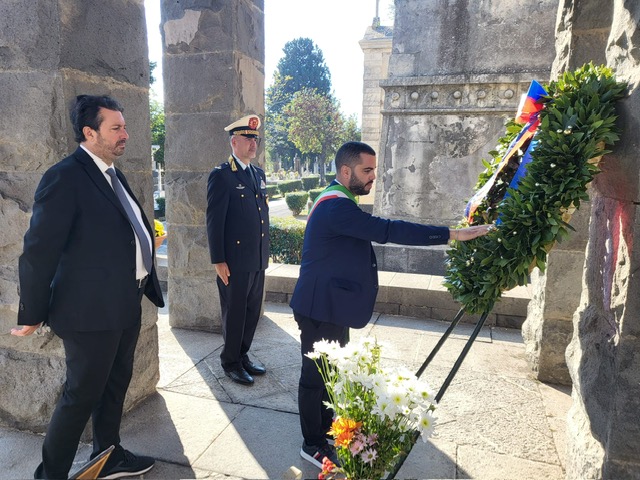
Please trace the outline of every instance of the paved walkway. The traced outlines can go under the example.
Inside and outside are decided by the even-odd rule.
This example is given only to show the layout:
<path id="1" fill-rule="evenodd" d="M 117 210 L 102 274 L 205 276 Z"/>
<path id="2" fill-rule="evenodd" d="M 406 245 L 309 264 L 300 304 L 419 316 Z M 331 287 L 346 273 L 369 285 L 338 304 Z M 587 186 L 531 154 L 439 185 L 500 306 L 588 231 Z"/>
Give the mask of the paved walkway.
<path id="1" fill-rule="evenodd" d="M 143 478 L 152 479 L 203 478 L 286 479 L 292 466 L 302 471 L 303 478 L 316 478 L 318 470 L 301 459 L 298 454 L 301 441 L 296 399 L 300 361 L 298 331 L 290 310 L 285 304 L 265 304 L 265 314 L 259 325 L 252 353 L 270 370 L 266 376 L 257 378 L 254 387 L 244 387 L 233 383 L 223 375 L 218 356 L 222 341 L 220 335 L 169 328 L 167 309 L 162 310 L 158 324 L 160 344 L 160 380 L 156 394 L 147 399 L 126 415 L 123 422 L 122 441 L 125 448 L 158 458 L 157 466 Z M 532 379 L 524 357 L 524 348 L 519 331 L 488 326 L 481 333 L 454 381 L 450 386 L 437 409 L 438 421 L 434 437 L 427 443 L 418 442 L 397 478 L 476 479 L 564 479 L 565 418 L 570 402 L 569 390 L 542 384 Z M 404 364 L 416 371 L 446 328 L 446 323 L 413 318 L 376 314 L 368 326 L 353 333 L 354 339 L 361 335 L 376 336 L 392 346 L 383 353 L 384 362 Z M 41 436 L 0 428 L 0 479 L 30 478 L 40 456 Z M 473 327 L 461 324 L 422 377 L 438 389 Z M 79 466 L 88 457 L 90 446 L 82 444 L 76 459 Z"/>

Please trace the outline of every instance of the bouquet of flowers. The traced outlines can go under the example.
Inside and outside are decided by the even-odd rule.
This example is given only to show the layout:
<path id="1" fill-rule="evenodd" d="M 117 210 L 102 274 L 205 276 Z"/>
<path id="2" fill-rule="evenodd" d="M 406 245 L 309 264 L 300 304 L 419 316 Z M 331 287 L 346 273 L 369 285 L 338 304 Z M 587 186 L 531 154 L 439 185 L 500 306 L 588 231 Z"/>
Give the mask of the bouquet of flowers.
<path id="1" fill-rule="evenodd" d="M 163 223 L 156 219 L 154 219 L 154 224 L 155 236 L 157 237 L 161 237 L 166 236 L 166 231 L 164 227 Z"/>
<path id="2" fill-rule="evenodd" d="M 333 436 L 340 467 L 325 459 L 319 479 L 330 479 L 341 473 L 349 479 L 369 479 L 382 478 L 385 472 L 390 471 L 398 460 L 409 452 L 413 444 L 414 431 L 418 431 L 425 442 L 433 431 L 435 403 L 430 387 L 405 368 L 384 368 L 380 366 L 381 345 L 375 339 L 365 338 L 357 342 L 352 342 L 341 348 L 337 342 L 322 341 L 314 343 L 314 351 L 307 355 L 316 362 L 327 388 L 329 401 L 326 405 L 334 410 L 334 420 L 329 434 Z"/>

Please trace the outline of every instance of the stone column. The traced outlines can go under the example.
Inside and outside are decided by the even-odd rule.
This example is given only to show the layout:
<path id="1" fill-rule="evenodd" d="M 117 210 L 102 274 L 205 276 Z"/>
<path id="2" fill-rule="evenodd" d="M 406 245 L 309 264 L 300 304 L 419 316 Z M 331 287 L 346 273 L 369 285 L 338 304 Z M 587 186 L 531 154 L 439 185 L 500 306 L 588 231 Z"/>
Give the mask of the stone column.
<path id="1" fill-rule="evenodd" d="M 637 272 L 640 267 L 640 218 L 637 206 L 639 201 L 640 158 L 637 132 L 640 127 L 640 60 L 636 54 L 640 19 L 640 5 L 636 2 L 613 0 L 605 9 L 599 0 L 577 1 L 566 3 L 568 12 L 582 12 L 590 14 L 581 23 L 570 17 L 566 22 L 581 28 L 582 37 L 587 26 L 593 26 L 593 36 L 601 35 L 602 19 L 609 19 L 610 27 L 605 51 L 607 64 L 615 70 L 618 79 L 628 81 L 631 86 L 629 97 L 620 103 L 618 124 L 622 129 L 621 140 L 612 154 L 605 156 L 601 165 L 603 171 L 593 181 L 591 217 L 580 305 L 574 316 L 574 333 L 567 351 L 567 361 L 573 384 L 573 403 L 567 423 L 567 479 L 597 478 L 611 479 L 640 478 L 640 415 L 640 297 L 640 283 Z M 582 39 L 573 40 L 574 46 Z"/>
<path id="2" fill-rule="evenodd" d="M 68 113 L 69 102 L 78 94 L 109 94 L 118 99 L 124 107 L 130 137 L 126 152 L 119 165 L 151 219 L 153 211 L 148 94 L 149 73 L 143 0 L 60 0 L 52 1 L 10 1 L 0 3 L 0 119 L 0 286 L 0 424 L 35 431 L 44 431 L 61 390 L 65 375 L 64 352 L 61 341 L 51 333 L 23 338 L 10 336 L 8 332 L 16 323 L 18 300 L 18 258 L 22 250 L 22 238 L 28 227 L 34 192 L 45 170 L 76 149 Z M 159 375 L 157 350 L 156 309 L 143 300 L 143 329 L 139 340 L 133 380 L 127 396 L 126 409 L 154 391 Z"/>
<path id="3" fill-rule="evenodd" d="M 388 80 L 381 83 L 385 91 L 379 171 L 374 210 L 377 215 L 424 223 L 454 225 L 462 218 L 466 202 L 471 196 L 482 166 L 481 158 L 489 158 L 488 152 L 495 148 L 497 139 L 503 135 L 505 118 L 515 116 L 521 94 L 525 93 L 531 80 L 547 81 L 554 56 L 554 24 L 556 0 L 515 2 L 499 1 L 486 3 L 462 0 L 439 2 L 424 0 L 396 0 L 396 14 Z M 376 247 L 379 269 L 418 273 L 443 274 L 444 249 L 440 247 L 412 248 L 391 246 Z M 534 28 L 523 28 L 523 15 L 536 19 Z"/>
<path id="4" fill-rule="evenodd" d="M 166 211 L 170 234 L 168 238 L 168 290 L 171 326 L 221 332 L 220 305 L 215 281 L 216 275 L 210 260 L 205 220 L 207 180 L 212 168 L 228 160 L 230 153 L 228 134 L 223 130 L 225 126 L 244 115 L 253 112 L 264 118 L 264 14 L 263 1 L 201 2 L 194 0 L 180 1 L 162 0 L 163 63 L 166 133 L 165 159 Z"/>
<path id="5" fill-rule="evenodd" d="M 363 97 L 361 129 L 362 133 L 362 142 L 370 144 L 379 155 L 380 150 L 382 122 L 382 110 L 384 102 L 384 92 L 379 83 L 388 78 L 388 68 L 392 45 L 393 27 L 374 25 L 367 28 L 364 38 L 359 43 L 364 54 Z M 372 212 L 375 195 L 376 181 L 370 194 L 360 197 L 360 206 Z"/>

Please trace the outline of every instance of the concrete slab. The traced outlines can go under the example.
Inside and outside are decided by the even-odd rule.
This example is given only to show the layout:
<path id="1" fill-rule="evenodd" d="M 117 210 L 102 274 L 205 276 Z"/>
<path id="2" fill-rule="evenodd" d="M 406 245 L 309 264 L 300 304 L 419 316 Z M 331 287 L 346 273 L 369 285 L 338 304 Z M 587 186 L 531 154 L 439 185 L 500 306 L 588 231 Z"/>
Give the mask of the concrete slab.
<path id="1" fill-rule="evenodd" d="M 560 466 L 533 461 L 512 455 L 503 455 L 465 445 L 461 445 L 458 450 L 458 464 L 463 465 L 466 476 L 454 478 L 470 478 L 486 480 L 523 479 L 532 480 L 560 480 L 565 478 L 564 472 Z"/>
<path id="2" fill-rule="evenodd" d="M 266 365 L 269 372 L 250 387 L 234 384 L 223 374 L 219 361 L 220 335 L 168 327 L 168 316 L 163 312 L 158 323 L 162 379 L 157 392 L 124 416 L 122 430 L 123 446 L 135 452 L 154 455 L 158 460 L 156 467 L 143 478 L 213 478 L 250 479 L 283 478 L 291 466 L 301 469 L 303 478 L 317 478 L 318 470 L 298 457 L 302 440 L 297 412 L 297 391 L 300 363 L 298 328 L 288 305 L 265 303 L 265 314 L 258 327 L 251 355 Z M 462 478 L 493 479 L 518 478 L 554 480 L 564 478 L 566 414 L 571 404 L 570 390 L 542 384 L 532 378 L 524 359 L 524 348 L 519 331 L 485 326 L 436 410 L 437 420 L 435 435 L 425 444 L 419 441 L 404 464 L 398 478 Z M 383 365 L 403 365 L 415 372 L 448 326 L 448 322 L 376 314 L 364 329 L 352 330 L 351 339 L 374 335 L 389 345 L 383 351 Z M 0 428 L 0 479 L 30 478 L 39 460 L 43 436 Z M 436 392 L 442 384 L 474 326 L 461 323 L 422 376 Z M 89 458 L 90 446 L 82 443 L 76 458 L 78 468 Z"/>
<path id="3" fill-rule="evenodd" d="M 221 402 L 165 391 L 160 391 L 148 399 L 128 414 L 121 430 L 123 446 L 139 453 L 152 456 L 162 461 L 185 466 L 192 465 L 239 415 L 245 407 L 227 402 Z"/>
<path id="4" fill-rule="evenodd" d="M 298 415 L 249 407 L 246 407 L 234 421 L 233 425 L 228 428 L 213 442 L 208 450 L 195 462 L 194 467 L 249 479 L 271 479 L 282 478 L 286 471 L 291 465 L 295 465 L 305 473 L 305 478 L 311 478 L 306 473 L 311 473 L 313 477 L 317 476 L 317 469 L 311 469 L 307 472 L 299 453 L 302 440 L 299 430 Z"/>

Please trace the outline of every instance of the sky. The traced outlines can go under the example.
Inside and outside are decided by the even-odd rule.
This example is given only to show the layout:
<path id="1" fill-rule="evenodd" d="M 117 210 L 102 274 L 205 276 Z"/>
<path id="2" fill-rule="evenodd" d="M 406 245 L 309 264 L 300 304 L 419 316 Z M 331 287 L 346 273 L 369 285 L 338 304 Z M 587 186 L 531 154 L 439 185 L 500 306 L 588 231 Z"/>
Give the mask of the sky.
<path id="1" fill-rule="evenodd" d="M 278 62 L 283 55 L 283 48 L 286 42 L 302 37 L 311 38 L 322 51 L 327 65 L 330 71 L 334 93 L 340 102 L 342 111 L 347 116 L 354 114 L 360 119 L 362 110 L 363 53 L 358 42 L 364 37 L 367 27 L 371 25 L 376 12 L 376 0 L 265 0 L 265 89 L 272 83 L 273 75 Z M 160 0 L 145 0 L 150 60 L 159 63 L 154 74 L 156 81 L 152 88 L 152 94 L 162 101 L 162 47 L 159 29 L 160 19 Z M 378 11 L 382 25 L 393 25 L 393 20 L 391 8 L 394 0 L 379 0 Z"/>

